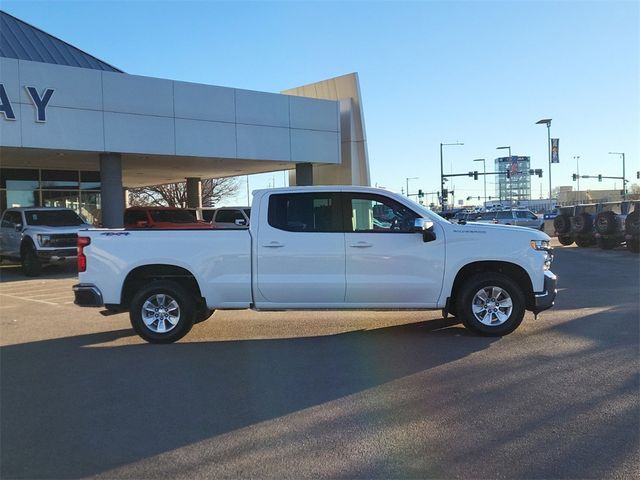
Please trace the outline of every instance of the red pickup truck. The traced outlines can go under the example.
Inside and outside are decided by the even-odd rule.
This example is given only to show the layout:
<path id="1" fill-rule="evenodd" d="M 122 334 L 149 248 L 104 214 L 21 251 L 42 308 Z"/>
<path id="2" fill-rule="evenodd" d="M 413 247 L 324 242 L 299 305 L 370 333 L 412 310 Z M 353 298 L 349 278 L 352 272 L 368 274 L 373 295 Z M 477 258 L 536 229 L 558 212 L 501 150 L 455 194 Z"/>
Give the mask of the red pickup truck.
<path id="1" fill-rule="evenodd" d="M 213 229 L 213 226 L 209 223 L 197 220 L 189 210 L 172 207 L 130 207 L 125 210 L 124 217 L 124 227 L 136 229 L 144 228 L 161 229 Z"/>

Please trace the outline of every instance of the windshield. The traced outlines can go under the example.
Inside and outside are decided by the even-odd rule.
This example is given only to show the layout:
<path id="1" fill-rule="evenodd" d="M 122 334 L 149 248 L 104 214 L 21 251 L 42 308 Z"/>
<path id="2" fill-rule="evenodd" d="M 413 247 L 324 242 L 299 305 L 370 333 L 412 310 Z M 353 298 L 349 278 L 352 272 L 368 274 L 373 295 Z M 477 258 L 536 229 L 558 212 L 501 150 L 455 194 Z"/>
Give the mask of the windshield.
<path id="1" fill-rule="evenodd" d="M 71 210 L 32 210 L 32 211 L 24 211 L 27 224 L 34 225 L 58 227 L 63 226 L 79 226 L 86 223 L 77 213 Z"/>
<path id="2" fill-rule="evenodd" d="M 187 210 L 152 210 L 149 212 L 154 222 L 178 223 L 180 224 L 193 223 L 197 222 L 196 218 Z"/>

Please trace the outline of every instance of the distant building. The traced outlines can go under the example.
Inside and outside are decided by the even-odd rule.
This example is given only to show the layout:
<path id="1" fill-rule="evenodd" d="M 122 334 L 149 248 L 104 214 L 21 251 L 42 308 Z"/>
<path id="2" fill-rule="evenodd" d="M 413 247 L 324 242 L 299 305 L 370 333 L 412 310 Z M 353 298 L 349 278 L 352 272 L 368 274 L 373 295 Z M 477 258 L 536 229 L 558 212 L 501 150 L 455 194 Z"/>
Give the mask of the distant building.
<path id="1" fill-rule="evenodd" d="M 496 183 L 496 196 L 500 202 L 506 202 L 507 204 L 520 202 L 531 198 L 530 157 L 526 156 L 513 156 L 509 157 L 501 157 L 495 159 L 495 171 L 499 173 Z"/>

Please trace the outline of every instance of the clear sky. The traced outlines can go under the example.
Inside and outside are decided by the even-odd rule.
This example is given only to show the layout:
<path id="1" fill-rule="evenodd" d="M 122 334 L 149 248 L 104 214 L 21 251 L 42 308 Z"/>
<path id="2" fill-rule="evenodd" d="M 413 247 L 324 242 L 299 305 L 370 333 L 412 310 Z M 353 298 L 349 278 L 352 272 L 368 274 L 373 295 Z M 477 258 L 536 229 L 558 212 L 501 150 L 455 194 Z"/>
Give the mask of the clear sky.
<path id="1" fill-rule="evenodd" d="M 627 178 L 636 183 L 640 149 L 640 1 L 586 1 L 350 2 L 80 1 L 56 1 L 40 2 L 1 0 L 2 9 L 130 73 L 172 79 L 274 92 L 355 71 L 360 74 L 372 183 L 399 192 L 410 176 L 410 190 L 439 191 L 439 143 L 460 140 L 465 146 L 445 147 L 445 171 L 464 172 L 482 168 L 472 159 L 487 158 L 487 171 L 493 170 L 493 159 L 503 154 L 494 147 L 510 144 L 513 154 L 531 156 L 532 168 L 543 168 L 545 177 L 531 181 L 533 197 L 548 193 L 547 127 L 534 123 L 541 118 L 552 118 L 551 135 L 560 138 L 560 163 L 552 169 L 553 186 L 571 185 L 579 154 L 581 174 L 622 176 L 622 162 L 618 156 L 608 155 L 609 151 L 626 152 Z M 463 177 L 453 180 L 457 198 L 482 195 L 482 181 Z M 621 181 L 581 180 L 581 189 L 621 188 Z M 283 186 L 284 174 L 268 175 L 252 178 L 251 187 L 264 187 L 275 179 L 276 186 Z M 493 180 L 488 180 L 489 196 L 493 190 Z"/>

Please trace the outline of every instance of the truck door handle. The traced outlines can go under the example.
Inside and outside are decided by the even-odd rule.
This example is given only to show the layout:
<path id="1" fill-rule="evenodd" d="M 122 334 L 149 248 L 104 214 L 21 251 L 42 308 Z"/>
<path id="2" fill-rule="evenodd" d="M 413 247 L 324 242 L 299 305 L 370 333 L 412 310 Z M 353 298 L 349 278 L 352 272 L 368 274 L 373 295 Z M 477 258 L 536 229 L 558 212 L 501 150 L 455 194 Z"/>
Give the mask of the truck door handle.
<path id="1" fill-rule="evenodd" d="M 350 247 L 355 248 L 368 248 L 373 246 L 373 245 L 367 242 L 366 242 L 363 241 L 352 244 L 350 244 Z"/>
<path id="2" fill-rule="evenodd" d="M 267 244 L 263 244 L 262 246 L 266 248 L 277 248 L 284 247 L 284 244 L 281 243 L 276 241 L 273 241 Z"/>

